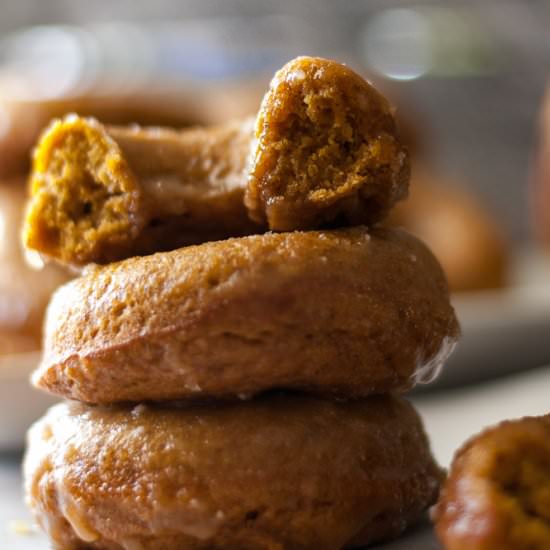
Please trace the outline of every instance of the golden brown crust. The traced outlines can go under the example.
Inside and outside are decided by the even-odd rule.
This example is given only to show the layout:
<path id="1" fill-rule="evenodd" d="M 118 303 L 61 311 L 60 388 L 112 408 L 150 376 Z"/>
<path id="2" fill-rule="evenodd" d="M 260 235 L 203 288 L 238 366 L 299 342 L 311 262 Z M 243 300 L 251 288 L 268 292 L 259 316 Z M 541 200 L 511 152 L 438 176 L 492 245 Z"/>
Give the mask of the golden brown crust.
<path id="1" fill-rule="evenodd" d="M 256 122 L 256 141 L 245 201 L 253 218 L 260 222 L 266 220 L 271 229 L 282 230 L 307 229 L 335 220 L 349 224 L 373 223 L 384 217 L 395 203 L 406 196 L 409 177 L 408 153 L 399 138 L 392 106 L 375 88 L 346 66 L 322 58 L 300 57 L 288 63 L 275 75 L 268 92 L 264 97 Z"/>
<path id="2" fill-rule="evenodd" d="M 394 226 L 402 226 L 426 243 L 442 265 L 452 291 L 469 291 L 504 287 L 508 281 L 509 250 L 503 231 L 496 219 L 471 195 L 454 183 L 441 178 L 422 167 L 415 165 L 408 200 L 398 205 L 389 215 L 388 224 Z"/>
<path id="3" fill-rule="evenodd" d="M 283 67 L 265 98 L 256 121 L 257 137 L 254 141 L 252 119 L 213 128 L 199 128 L 177 132 L 165 129 L 152 129 L 105 127 L 94 120 L 71 117 L 53 123 L 43 135 L 35 151 L 32 177 L 32 194 L 24 235 L 25 245 L 67 263 L 81 265 L 91 262 L 101 263 L 207 241 L 272 230 L 309 229 L 329 223 L 372 223 L 383 217 L 392 205 L 406 194 L 408 182 L 408 157 L 398 138 L 392 110 L 386 100 L 360 77 L 339 63 L 315 58 L 299 58 Z M 297 73 L 305 76 L 300 82 L 293 78 Z"/>
<path id="4" fill-rule="evenodd" d="M 20 239 L 20 228 L 23 216 L 26 193 L 24 180 L 20 178 L 7 181 L 0 181 L 0 351 L 0 355 L 12 354 L 39 350 L 41 346 L 43 318 L 50 296 L 57 287 L 72 278 L 58 266 L 52 265 L 45 266 L 41 269 L 32 269 L 26 262 Z"/>
<path id="5" fill-rule="evenodd" d="M 406 401 L 392 397 L 376 397 L 360 402 L 340 403 L 304 396 L 269 395 L 244 403 L 163 408 L 150 406 L 95 408 L 75 403 L 59 404 L 31 429 L 25 466 L 27 499 L 37 519 L 60 550 L 81 548 L 119 550 L 123 548 L 213 550 L 310 549 L 337 550 L 354 540 L 354 546 L 393 537 L 417 520 L 436 497 L 441 474 L 430 453 L 429 446 L 418 415 Z"/>
<path id="6" fill-rule="evenodd" d="M 550 416 L 542 417 L 529 417 L 514 421 L 505 422 L 482 433 L 471 440 L 457 453 L 434 514 L 438 535 L 447 550 L 544 550 L 550 548 Z"/>
<path id="7" fill-rule="evenodd" d="M 346 230 L 273 234 L 232 239 L 129 260 L 101 268 L 96 268 L 60 289 L 53 297 L 48 312 L 43 360 L 33 379 L 37 386 L 67 397 L 95 403 L 252 394 L 272 388 L 294 388 L 349 397 L 411 388 L 416 373 L 422 377 L 445 360 L 457 336 L 458 327 L 442 271 L 430 251 L 413 237 L 399 230 L 376 229 L 369 233 L 363 226 Z"/>

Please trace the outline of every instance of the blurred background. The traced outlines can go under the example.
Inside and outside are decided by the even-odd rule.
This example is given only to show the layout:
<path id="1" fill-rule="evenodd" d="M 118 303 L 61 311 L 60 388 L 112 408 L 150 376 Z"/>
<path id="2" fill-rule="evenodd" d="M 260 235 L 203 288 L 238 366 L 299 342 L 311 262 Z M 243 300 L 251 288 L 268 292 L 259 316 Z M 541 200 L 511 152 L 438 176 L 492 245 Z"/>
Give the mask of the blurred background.
<path id="1" fill-rule="evenodd" d="M 27 376 L 38 360 L 43 312 L 52 291 L 73 275 L 24 253 L 19 245 L 19 231 L 32 147 L 48 120 L 72 111 L 111 123 L 137 123 L 180 127 L 218 122 L 254 113 L 274 71 L 295 56 L 305 54 L 331 57 L 350 65 L 380 88 L 397 107 L 398 117 L 414 161 L 410 199 L 397 208 L 387 223 L 403 226 L 426 241 L 445 267 L 463 329 L 463 339 L 435 388 L 469 384 L 550 363 L 550 99 L 544 100 L 550 70 L 550 3 L 542 0 L 429 1 L 233 0 L 127 0 L 115 2 L 104 0 L 0 0 L 0 374 L 2 399 L 7 411 L 21 403 L 21 392 L 28 391 Z M 34 408 L 27 409 L 19 425 L 0 426 L 4 446 L 21 441 L 24 428 L 48 398 L 33 394 Z"/>
<path id="2" fill-rule="evenodd" d="M 548 412 L 548 386 L 550 382 L 550 93 L 545 92 L 550 73 L 550 1 L 544 0 L 397 1 L 379 0 L 0 0 L 0 488 L 0 546 L 16 550 L 46 548 L 47 543 L 18 521 L 6 529 L 6 521 L 29 517 L 20 502 L 19 458 L 27 428 L 55 399 L 31 389 L 28 379 L 40 358 L 42 318 L 52 291 L 74 275 L 21 250 L 20 229 L 32 148 L 49 119 L 73 112 L 117 124 L 136 123 L 179 127 L 214 123 L 256 112 L 274 71 L 296 55 L 328 56 L 349 64 L 381 89 L 397 107 L 401 130 L 412 154 L 413 172 L 409 199 L 397 208 L 386 223 L 405 227 L 425 240 L 444 266 L 463 333 L 458 347 L 437 382 L 411 397 L 424 418 L 437 458 L 446 466 L 457 446 L 483 426 L 509 417 Z M 429 533 L 419 548 L 437 548 Z M 400 548 L 414 547 L 407 539 Z"/>
<path id="3" fill-rule="evenodd" d="M 438 170 L 476 192 L 505 226 L 506 233 L 516 241 L 530 238 L 527 192 L 529 160 L 532 154 L 537 116 L 550 63 L 550 5 L 547 1 L 488 0 L 427 2 L 355 0 L 336 2 L 328 0 L 158 0 L 90 1 L 76 0 L 1 0 L 0 61 L 4 69 L 26 73 L 28 89 L 22 90 L 22 83 L 1 84 L 0 95 L 12 94 L 45 99 L 79 94 L 97 84 L 133 88 L 132 93 L 144 93 L 151 85 L 191 83 L 217 87 L 243 80 L 257 82 L 260 96 L 272 72 L 293 56 L 304 54 L 326 55 L 347 62 L 379 84 L 398 105 L 418 145 Z M 224 116 L 216 110 L 213 118 Z"/>

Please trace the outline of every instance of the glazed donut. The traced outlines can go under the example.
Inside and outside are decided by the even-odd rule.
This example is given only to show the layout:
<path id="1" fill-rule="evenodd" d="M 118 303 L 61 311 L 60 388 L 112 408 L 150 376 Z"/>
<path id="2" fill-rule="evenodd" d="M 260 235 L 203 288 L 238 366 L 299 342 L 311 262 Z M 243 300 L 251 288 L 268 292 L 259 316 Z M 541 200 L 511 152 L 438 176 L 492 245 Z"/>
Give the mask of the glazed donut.
<path id="1" fill-rule="evenodd" d="M 392 226 L 401 226 L 412 233 L 426 243 L 442 265 L 452 291 L 471 291 L 505 287 L 508 281 L 509 251 L 503 229 L 492 214 L 475 197 L 447 178 L 442 178 L 420 164 L 414 166 L 409 198 L 398 205 L 389 215 L 388 224 Z"/>
<path id="2" fill-rule="evenodd" d="M 372 223 L 384 217 L 393 204 L 406 195 L 409 175 L 408 155 L 398 136 L 393 110 L 389 103 L 368 83 L 345 66 L 325 59 L 300 57 L 288 63 L 275 75 L 254 123 L 251 119 L 216 127 L 178 131 L 169 130 L 105 127 L 94 120 L 71 117 L 55 121 L 44 133 L 35 152 L 31 179 L 32 193 L 24 234 L 25 245 L 64 262 L 81 265 L 91 262 L 102 263 L 211 240 L 271 230 L 311 229 L 336 220 L 347 224 Z"/>
<path id="3" fill-rule="evenodd" d="M 427 378 L 445 361 L 457 338 L 458 327 L 443 274 L 435 258 L 420 241 L 400 230 L 378 229 L 370 231 L 361 226 L 342 230 L 264 234 L 205 244 L 88 269 L 84 276 L 62 287 L 54 296 L 48 310 L 43 360 L 33 378 L 35 385 L 60 395 L 90 403 L 252 395 L 273 388 L 290 388 L 347 397 L 410 389 L 417 378 Z"/>
<path id="4" fill-rule="evenodd" d="M 550 416 L 542 417 L 528 417 L 518 420 L 505 422 L 484 432 L 471 440 L 457 453 L 434 514 L 438 535 L 447 550 L 461 550 L 465 548 L 473 550 L 544 550 L 550 547 Z"/>
<path id="5" fill-rule="evenodd" d="M 57 405 L 31 429 L 25 467 L 27 500 L 38 521 L 58 548 L 165 550 L 169 548 L 258 550 L 291 548 L 329 550 L 357 546 L 397 536 L 436 499 L 442 473 L 433 460 L 418 414 L 405 400 L 394 397 L 375 397 L 359 402 L 335 402 L 299 395 L 269 395 L 244 403 L 184 406 L 92 407 L 73 402 Z"/>
<path id="6" fill-rule="evenodd" d="M 41 348 L 43 318 L 50 296 L 57 287 L 72 278 L 58 266 L 48 265 L 40 269 L 32 269 L 25 260 L 24 252 L 20 242 L 20 228 L 23 217 L 26 192 L 25 183 L 21 178 L 7 181 L 0 181 L 0 355 L 37 351 Z"/>

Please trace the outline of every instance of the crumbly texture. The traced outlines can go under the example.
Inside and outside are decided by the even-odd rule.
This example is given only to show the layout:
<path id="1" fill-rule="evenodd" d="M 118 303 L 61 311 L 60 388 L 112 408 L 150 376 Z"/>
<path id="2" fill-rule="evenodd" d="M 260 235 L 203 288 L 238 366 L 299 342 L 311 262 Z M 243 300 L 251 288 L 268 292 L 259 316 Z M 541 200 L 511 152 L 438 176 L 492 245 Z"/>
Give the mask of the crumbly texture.
<path id="1" fill-rule="evenodd" d="M 101 268 L 92 268 L 82 277 L 61 288 L 54 296 L 48 310 L 43 360 L 33 378 L 36 386 L 67 397 L 92 403 L 249 395 L 273 388 L 292 388 L 347 397 L 410 389 L 417 373 L 422 379 L 445 360 L 459 332 L 443 272 L 434 257 L 420 241 L 400 230 L 379 229 L 369 232 L 364 226 L 345 230 L 281 233 L 232 239 L 129 260 Z"/>
<path id="2" fill-rule="evenodd" d="M 542 417 L 531 417 L 505 422 L 473 438 L 455 457 L 451 471 L 435 511 L 435 519 L 437 532 L 446 549 L 451 550 L 547 550 L 550 546 L 550 416 Z"/>
<path id="3" fill-rule="evenodd" d="M 405 400 L 388 396 L 350 403 L 328 401 L 305 396 L 275 394 L 244 403 L 184 406 L 91 407 L 76 403 L 59 404 L 31 429 L 24 469 L 27 499 L 37 519 L 58 549 L 161 550 L 172 548 L 195 550 L 272 550 L 295 549 L 337 550 L 345 546 L 356 546 L 397 536 L 418 519 L 437 496 L 441 473 L 433 459 L 418 415 Z"/>
<path id="4" fill-rule="evenodd" d="M 25 245 L 70 264 L 103 263 L 207 241 L 273 230 L 311 229 L 329 224 L 371 224 L 383 217 L 395 202 L 406 195 L 409 175 L 408 155 L 397 134 L 393 110 L 383 96 L 353 71 L 335 62 L 314 58 L 297 58 L 278 72 L 257 116 L 255 134 L 251 118 L 217 127 L 191 129 L 178 132 L 169 129 L 105 127 L 94 120 L 73 116 L 55 122 L 45 131 L 35 151 L 32 174 L 32 193 L 24 234 Z"/>
<path id="5" fill-rule="evenodd" d="M 504 235 L 504 230 L 493 214 L 456 183 L 433 173 L 420 165 L 415 165 L 408 200 L 397 205 L 389 215 L 388 226 L 401 226 L 415 235 L 427 244 L 442 265 L 452 291 L 471 291 L 506 287 L 509 279 L 509 245 Z"/>
<path id="6" fill-rule="evenodd" d="M 7 181 L 0 181 L 0 217 L 2 234 L 0 248 L 0 356 L 35 351 L 41 348 L 43 318 L 50 296 L 57 287 L 71 279 L 70 275 L 57 265 L 48 265 L 38 269 L 33 269 L 27 264 L 20 242 L 20 228 L 23 216 L 26 196 L 26 187 L 23 177 Z"/>
<path id="7" fill-rule="evenodd" d="M 243 200 L 246 160 L 252 129 L 251 121 L 230 123 L 218 128 L 188 130 L 179 132 L 169 129 L 130 127 L 106 127 L 94 119 L 73 116 L 54 121 L 44 133 L 35 151 L 31 181 L 31 196 L 24 229 L 24 243 L 30 248 L 69 264 L 106 263 L 131 256 L 175 248 L 194 243 L 248 234 L 260 230 L 247 216 Z"/>
<path id="8" fill-rule="evenodd" d="M 54 121 L 44 133 L 34 155 L 31 182 L 31 196 L 24 227 L 23 240 L 27 247 L 64 260 L 73 256 L 78 261 L 85 258 L 93 259 L 102 252 L 97 243 L 104 241 L 113 246 L 127 238 L 136 238 L 145 222 L 140 214 L 142 198 L 134 176 L 125 160 L 117 143 L 109 137 L 103 126 L 93 119 L 83 119 L 71 115 L 65 119 Z"/>
<path id="9" fill-rule="evenodd" d="M 393 109 L 385 98 L 370 84 L 343 64 L 321 58 L 299 57 L 285 65 L 275 76 L 261 106 L 256 122 L 256 140 L 246 196 L 246 203 L 254 219 L 267 222 L 271 229 L 280 230 L 307 229 L 331 222 L 345 224 L 372 223 L 381 219 L 396 202 L 406 196 L 409 177 L 408 153 L 398 135 Z"/>

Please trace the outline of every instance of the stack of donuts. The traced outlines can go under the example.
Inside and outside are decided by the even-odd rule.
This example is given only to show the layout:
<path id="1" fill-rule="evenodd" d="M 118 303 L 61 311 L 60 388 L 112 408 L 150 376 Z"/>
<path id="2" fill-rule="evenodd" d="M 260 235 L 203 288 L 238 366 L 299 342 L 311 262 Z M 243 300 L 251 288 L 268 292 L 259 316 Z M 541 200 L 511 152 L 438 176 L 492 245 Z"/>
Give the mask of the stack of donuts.
<path id="1" fill-rule="evenodd" d="M 409 178 L 408 157 L 396 131 L 393 109 L 372 86 L 345 66 L 319 58 L 297 58 L 277 72 L 255 119 L 182 131 L 112 127 L 74 116 L 54 122 L 44 133 L 35 152 L 24 238 L 27 246 L 63 263 L 84 268 L 81 276 L 62 287 L 53 297 L 47 313 L 43 359 L 33 377 L 34 385 L 70 400 L 56 406 L 31 428 L 25 466 L 27 500 L 55 547 L 115 550 L 208 549 L 334 549 L 356 547 L 395 537 L 420 518 L 437 497 L 442 472 L 434 461 L 418 413 L 400 396 L 417 382 L 434 376 L 451 351 L 459 331 L 444 275 L 429 249 L 404 231 L 375 225 L 406 192 Z"/>

